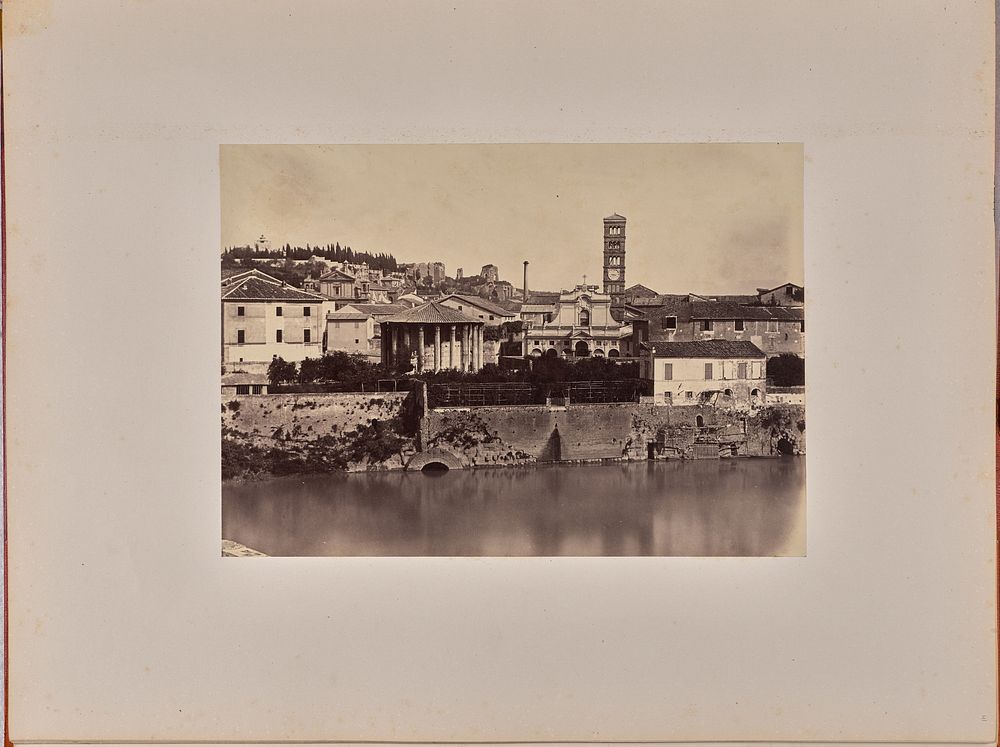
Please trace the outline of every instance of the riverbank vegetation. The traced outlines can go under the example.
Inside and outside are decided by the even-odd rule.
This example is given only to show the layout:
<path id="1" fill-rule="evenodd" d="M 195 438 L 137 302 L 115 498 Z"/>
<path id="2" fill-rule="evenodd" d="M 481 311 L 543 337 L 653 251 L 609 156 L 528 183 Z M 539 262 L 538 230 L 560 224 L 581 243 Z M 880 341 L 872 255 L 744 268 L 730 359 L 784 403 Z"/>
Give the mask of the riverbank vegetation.
<path id="1" fill-rule="evenodd" d="M 327 435 L 309 439 L 297 439 L 279 429 L 272 437 L 273 445 L 263 446 L 233 428 L 222 427 L 222 476 L 223 480 L 238 479 L 252 479 L 293 474 L 324 473 L 349 470 L 353 468 L 380 469 L 402 466 L 403 452 L 413 445 L 412 439 L 404 435 L 405 428 L 399 417 L 386 420 L 374 420 L 368 424 L 362 424 L 350 431 L 336 435 Z"/>

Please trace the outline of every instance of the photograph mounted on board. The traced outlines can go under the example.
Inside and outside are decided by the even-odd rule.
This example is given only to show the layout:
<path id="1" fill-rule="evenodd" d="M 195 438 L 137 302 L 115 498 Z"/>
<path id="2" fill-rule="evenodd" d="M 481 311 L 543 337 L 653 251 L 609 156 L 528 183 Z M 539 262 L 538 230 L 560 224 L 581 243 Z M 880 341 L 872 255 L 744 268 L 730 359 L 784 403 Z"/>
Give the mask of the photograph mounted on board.
<path id="1" fill-rule="evenodd" d="M 221 293 L 222 553 L 234 556 L 805 556 L 805 318 L 802 144 L 222 145 L 221 150 Z"/>

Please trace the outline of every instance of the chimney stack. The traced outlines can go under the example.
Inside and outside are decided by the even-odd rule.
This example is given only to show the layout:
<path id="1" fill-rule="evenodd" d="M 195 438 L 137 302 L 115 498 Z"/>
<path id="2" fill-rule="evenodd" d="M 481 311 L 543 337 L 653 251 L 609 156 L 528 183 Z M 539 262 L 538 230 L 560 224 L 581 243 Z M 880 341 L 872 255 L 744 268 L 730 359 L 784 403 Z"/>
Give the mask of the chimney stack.
<path id="1" fill-rule="evenodd" d="M 523 302 L 527 304 L 528 296 L 528 265 L 529 263 L 526 259 L 523 263 L 524 268 L 523 273 Z"/>

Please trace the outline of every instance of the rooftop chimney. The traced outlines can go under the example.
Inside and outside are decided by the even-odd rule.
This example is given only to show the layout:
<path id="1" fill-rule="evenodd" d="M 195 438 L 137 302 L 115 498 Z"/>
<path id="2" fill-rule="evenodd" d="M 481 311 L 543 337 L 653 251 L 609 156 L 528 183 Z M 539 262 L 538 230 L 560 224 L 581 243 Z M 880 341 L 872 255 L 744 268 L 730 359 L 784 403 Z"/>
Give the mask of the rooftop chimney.
<path id="1" fill-rule="evenodd" d="M 528 267 L 529 263 L 526 259 L 523 263 L 524 268 L 523 273 L 523 303 L 527 303 L 528 297 Z"/>

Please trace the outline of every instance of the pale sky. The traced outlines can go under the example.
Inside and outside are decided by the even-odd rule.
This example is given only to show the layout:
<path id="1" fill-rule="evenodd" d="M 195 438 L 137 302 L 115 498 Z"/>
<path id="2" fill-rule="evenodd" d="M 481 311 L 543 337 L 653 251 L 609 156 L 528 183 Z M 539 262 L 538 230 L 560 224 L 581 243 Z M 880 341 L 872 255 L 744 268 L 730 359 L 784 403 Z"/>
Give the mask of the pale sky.
<path id="1" fill-rule="evenodd" d="M 626 286 L 641 283 L 661 293 L 749 293 L 789 281 L 803 284 L 803 151 L 800 144 L 694 144 L 538 145 L 225 145 L 220 152 L 222 223 L 222 246 L 251 244 L 263 233 L 275 246 L 338 243 L 358 250 L 391 253 L 401 262 L 443 261 L 450 276 L 461 266 L 467 275 L 477 274 L 485 263 L 497 264 L 501 278 L 521 287 L 523 259 L 529 261 L 529 288 L 556 291 L 583 282 L 602 283 L 603 218 L 616 212 L 626 217 Z"/>

